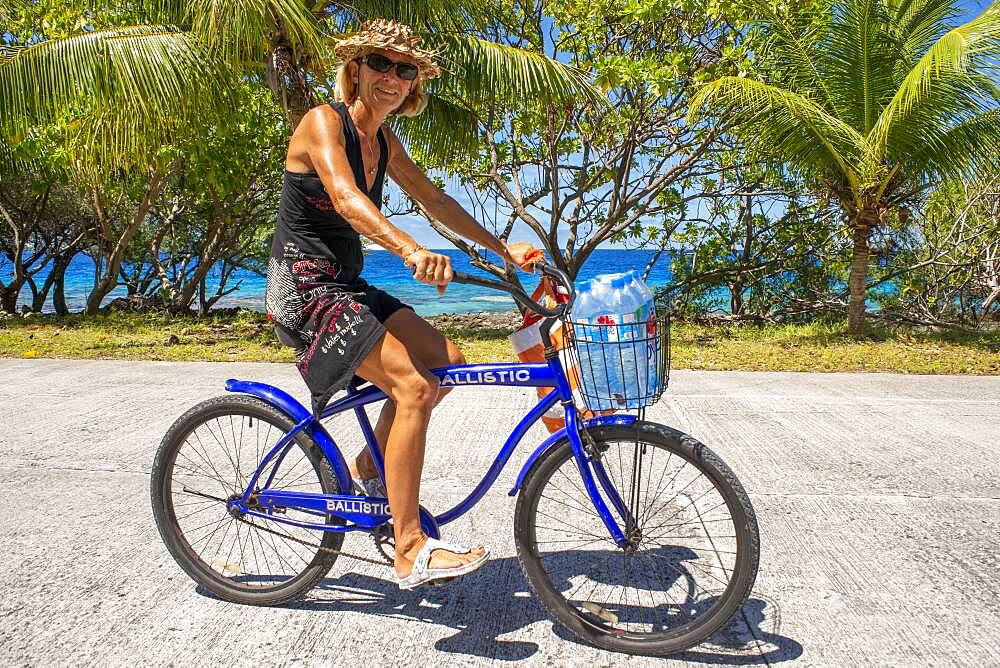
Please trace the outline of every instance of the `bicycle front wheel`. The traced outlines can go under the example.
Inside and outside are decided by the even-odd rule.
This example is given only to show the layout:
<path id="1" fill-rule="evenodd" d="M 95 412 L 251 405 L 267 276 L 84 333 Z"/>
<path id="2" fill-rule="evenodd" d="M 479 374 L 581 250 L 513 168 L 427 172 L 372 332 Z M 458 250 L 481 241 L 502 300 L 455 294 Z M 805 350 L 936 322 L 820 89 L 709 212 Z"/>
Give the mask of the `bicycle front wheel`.
<path id="1" fill-rule="evenodd" d="M 151 479 L 151 498 L 154 517 L 162 539 L 175 560 L 191 578 L 217 597 L 242 604 L 273 605 L 291 600 L 312 588 L 333 565 L 344 538 L 343 533 L 308 529 L 253 516 L 233 515 L 227 509 L 227 501 L 242 494 L 266 454 L 295 426 L 286 415 L 257 398 L 230 394 L 203 402 L 183 415 L 168 430 L 155 457 Z M 339 494 L 339 485 L 322 451 L 306 433 L 299 432 L 283 457 L 273 459 L 257 482 L 260 487 L 274 474 L 268 489 L 330 494 Z M 311 524 L 343 523 L 337 517 L 285 508 L 281 511 L 280 518 Z"/>
<path id="2" fill-rule="evenodd" d="M 648 655 L 668 655 L 696 645 L 726 624 L 746 601 L 756 577 L 759 557 L 758 528 L 751 503 L 732 471 L 709 449 L 687 435 L 659 424 L 639 422 L 631 426 L 609 426 L 589 430 L 604 468 L 633 521 L 626 523 L 609 501 L 612 514 L 631 540 L 625 549 L 615 544 L 587 495 L 568 440 L 563 440 L 540 457 L 529 473 L 516 505 L 515 538 L 518 555 L 529 583 L 552 616 L 586 642 L 609 650 Z"/>

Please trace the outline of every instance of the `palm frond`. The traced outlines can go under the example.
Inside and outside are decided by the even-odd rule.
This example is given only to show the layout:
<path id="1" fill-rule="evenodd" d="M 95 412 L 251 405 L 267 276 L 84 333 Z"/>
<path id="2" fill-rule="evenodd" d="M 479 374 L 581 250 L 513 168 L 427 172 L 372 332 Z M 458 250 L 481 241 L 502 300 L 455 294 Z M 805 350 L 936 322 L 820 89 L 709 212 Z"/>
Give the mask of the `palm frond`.
<path id="1" fill-rule="evenodd" d="M 961 81 L 963 76 L 984 66 L 984 62 L 997 61 L 1000 57 L 1000 0 L 994 0 L 993 4 L 977 18 L 948 32 L 936 42 L 910 71 L 880 115 L 871 132 L 869 140 L 876 152 L 881 155 L 895 124 L 904 123 L 913 110 L 932 96 L 942 94 L 942 86 Z M 990 95 L 980 98 L 980 110 L 985 113 L 997 100 Z"/>
<path id="2" fill-rule="evenodd" d="M 50 117 L 81 97 L 94 97 L 107 103 L 129 106 L 133 113 L 151 116 L 166 103 L 171 111 L 182 109 L 190 103 L 193 95 L 202 91 L 222 74 L 192 37 L 169 26 L 143 26 L 94 32 L 7 50 L 0 57 L 0 111 L 4 120 Z M 217 89 L 221 82 L 211 85 Z"/>
<path id="3" fill-rule="evenodd" d="M 908 156 L 906 167 L 912 175 L 931 180 L 954 178 L 968 178 L 978 170 L 985 167 L 994 168 L 1000 159 L 1000 109 L 993 109 L 962 122 L 919 147 Z"/>
<path id="4" fill-rule="evenodd" d="M 274 39 L 286 40 L 301 54 L 316 54 L 322 52 L 324 37 L 318 21 L 302 0 L 187 0 L 192 31 L 207 48 L 227 62 L 238 64 L 261 62 L 272 49 Z M 275 34 L 276 24 L 280 34 Z"/>
<path id="5" fill-rule="evenodd" d="M 848 0 L 837 5 L 830 27 L 830 41 L 825 45 L 827 60 L 827 75 L 831 88 L 839 94 L 841 101 L 839 117 L 866 136 L 874 124 L 880 111 L 897 89 L 897 78 L 895 74 L 895 54 L 885 6 L 878 0 Z"/>
<path id="6" fill-rule="evenodd" d="M 16 137 L 37 124 L 65 120 L 69 117 L 97 113 L 102 114 L 104 126 L 119 128 L 108 149 L 126 155 L 140 145 L 151 147 L 169 138 L 179 125 L 205 116 L 211 108 L 225 106 L 232 74 L 208 56 L 194 37 L 171 26 L 142 26 L 94 32 L 7 50 L 0 57 L 0 131 Z"/>
<path id="7" fill-rule="evenodd" d="M 894 33 L 900 41 L 897 48 L 900 54 L 899 64 L 907 69 L 899 74 L 901 78 L 930 47 L 935 42 L 949 29 L 951 20 L 957 16 L 959 10 L 952 0 L 905 0 L 901 3 L 890 0 L 886 3 L 889 16 L 889 23 Z"/>
<path id="8" fill-rule="evenodd" d="M 871 159 L 888 162 L 907 161 L 909 156 L 927 143 L 935 141 L 957 124 L 973 118 L 984 112 L 984 98 L 1000 99 L 1000 87 L 986 74 L 972 72 L 968 73 L 951 73 L 935 83 L 934 89 L 909 111 L 905 122 L 893 123 L 883 146 L 873 145 Z"/>
<path id="9" fill-rule="evenodd" d="M 606 104 L 600 93 L 592 84 L 586 72 L 538 53 L 488 41 L 477 37 L 442 34 L 432 34 L 425 38 L 430 47 L 442 50 L 439 60 L 445 73 L 440 83 L 435 84 L 455 97 L 475 106 L 494 99 L 536 98 L 552 102 L 585 100 L 597 105 Z"/>
<path id="10" fill-rule="evenodd" d="M 824 62 L 823 35 L 816 35 L 816 26 L 802 25 L 803 20 L 809 21 L 811 14 L 806 11 L 794 15 L 784 12 L 779 12 L 766 1 L 754 5 L 771 38 L 769 57 L 780 60 L 782 64 L 781 68 L 792 80 L 787 82 L 787 87 L 801 91 L 815 91 L 815 97 L 820 104 L 831 111 L 837 112 L 840 101 L 828 85 Z M 819 8 L 822 12 L 828 8 Z"/>
<path id="11" fill-rule="evenodd" d="M 143 8 L 150 18 L 150 22 L 161 22 L 189 29 L 191 16 L 189 0 L 140 0 Z M 106 0 L 110 2 L 116 2 L 119 0 Z"/>
<path id="12" fill-rule="evenodd" d="M 706 105 L 725 110 L 726 119 L 747 129 L 745 140 L 767 154 L 783 157 L 796 169 L 813 174 L 837 172 L 855 188 L 858 184 L 858 167 L 866 151 L 865 140 L 859 132 L 812 101 L 794 92 L 751 79 L 728 76 L 714 81 L 701 88 L 691 100 L 687 120 L 690 125 Z"/>
<path id="13" fill-rule="evenodd" d="M 7 175 L 14 175 L 25 171 L 27 167 L 26 163 L 17 157 L 10 141 L 0 132 L 0 176 Z"/>
<path id="14" fill-rule="evenodd" d="M 391 18 L 409 25 L 421 33 L 431 32 L 442 33 L 468 34 L 471 29 L 485 27 L 493 17 L 492 4 L 465 0 L 359 0 L 341 5 L 333 18 L 340 21 L 338 28 L 342 29 L 346 27 L 348 22 L 355 24 L 371 18 Z"/>
<path id="15" fill-rule="evenodd" d="M 414 158 L 435 167 L 441 167 L 447 171 L 457 156 L 475 155 L 479 150 L 478 124 L 476 116 L 469 110 L 440 95 L 430 94 L 428 98 L 428 105 L 421 115 L 410 118 L 393 117 L 392 128 L 407 146 L 409 151 Z"/>

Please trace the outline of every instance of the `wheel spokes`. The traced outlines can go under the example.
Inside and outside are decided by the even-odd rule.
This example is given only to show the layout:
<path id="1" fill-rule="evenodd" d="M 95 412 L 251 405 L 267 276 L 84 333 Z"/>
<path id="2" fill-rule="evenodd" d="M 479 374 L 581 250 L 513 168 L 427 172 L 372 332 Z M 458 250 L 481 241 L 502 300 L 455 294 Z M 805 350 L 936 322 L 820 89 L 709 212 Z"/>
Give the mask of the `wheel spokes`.
<path id="1" fill-rule="evenodd" d="M 726 501 L 710 479 L 692 463 L 657 444 L 630 440 L 606 442 L 601 461 L 636 524 L 631 546 L 623 550 L 613 543 L 586 493 L 572 457 L 562 463 L 539 492 L 536 511 L 535 542 L 546 573 L 574 609 L 592 623 L 609 629 L 616 634 L 643 636 L 676 629 L 708 611 L 728 585 L 737 561 L 736 534 Z"/>
<path id="2" fill-rule="evenodd" d="M 286 524 L 281 525 L 283 536 L 259 530 L 229 513 L 227 503 L 230 498 L 241 496 L 262 458 L 284 435 L 284 431 L 257 417 L 229 414 L 204 421 L 196 426 L 178 447 L 170 477 L 170 500 L 177 529 L 195 556 L 212 572 L 246 588 L 273 587 L 292 579 L 309 567 L 316 557 L 317 550 L 304 545 L 296 539 L 315 544 L 322 541 L 322 533 Z M 318 470 L 303 446 L 294 440 L 279 465 L 277 458 L 263 471 L 258 484 L 263 484 L 273 468 L 277 467 L 270 489 L 289 489 L 317 493 L 324 492 Z M 284 509 L 282 517 L 315 522 L 316 516 L 308 516 L 294 509 Z M 254 523 L 267 523 L 266 518 L 254 517 Z"/>

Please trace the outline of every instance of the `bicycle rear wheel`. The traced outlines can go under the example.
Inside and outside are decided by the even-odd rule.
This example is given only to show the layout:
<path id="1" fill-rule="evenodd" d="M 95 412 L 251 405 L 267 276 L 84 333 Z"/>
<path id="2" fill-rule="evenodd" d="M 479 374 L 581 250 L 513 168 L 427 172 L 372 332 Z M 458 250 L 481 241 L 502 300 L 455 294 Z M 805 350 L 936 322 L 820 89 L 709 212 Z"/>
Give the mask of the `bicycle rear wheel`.
<path id="1" fill-rule="evenodd" d="M 632 426 L 609 426 L 589 430 L 609 478 L 636 522 L 628 528 L 613 507 L 610 512 L 634 539 L 625 550 L 614 543 L 585 490 L 567 439 L 546 452 L 530 470 L 518 500 L 515 515 L 515 539 L 518 555 L 529 583 L 552 616 L 586 642 L 615 651 L 651 655 L 668 655 L 698 644 L 727 623 L 746 601 L 755 580 L 759 557 L 759 535 L 753 508 L 735 475 L 714 453 L 691 437 L 661 425 L 639 422 Z"/>
<path id="2" fill-rule="evenodd" d="M 217 597 L 242 604 L 273 605 L 285 602 L 307 592 L 327 573 L 338 555 L 318 549 L 315 545 L 338 551 L 344 539 L 343 533 L 307 529 L 252 516 L 238 517 L 227 511 L 226 501 L 242 493 L 266 453 L 295 425 L 286 415 L 259 399 L 238 394 L 213 398 L 192 408 L 173 424 L 163 439 L 155 457 L 151 479 L 151 497 L 154 517 L 162 538 L 172 556 L 189 576 Z M 269 489 L 332 494 L 339 494 L 339 485 L 323 453 L 306 433 L 299 431 L 285 457 L 270 463 L 257 483 L 262 487 L 272 469 L 278 467 Z M 333 524 L 343 522 L 332 516 L 288 509 L 280 517 L 315 524 Z"/>

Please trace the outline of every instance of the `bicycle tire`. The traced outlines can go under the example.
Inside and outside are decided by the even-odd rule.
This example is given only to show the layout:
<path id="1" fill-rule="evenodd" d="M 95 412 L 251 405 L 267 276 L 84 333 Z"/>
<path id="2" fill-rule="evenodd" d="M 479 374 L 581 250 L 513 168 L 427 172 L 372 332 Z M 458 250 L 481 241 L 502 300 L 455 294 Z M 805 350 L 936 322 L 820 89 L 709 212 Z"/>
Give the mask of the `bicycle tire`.
<path id="1" fill-rule="evenodd" d="M 708 448 L 691 437 L 663 425 L 638 421 L 634 426 L 607 426 L 588 430 L 615 485 L 623 488 L 627 475 L 614 476 L 611 443 L 631 443 L 647 457 L 649 446 L 666 452 L 668 465 L 673 457 L 679 458 L 681 470 L 689 465 L 710 483 L 731 516 L 735 547 L 731 574 L 722 593 L 692 599 L 689 580 L 694 573 L 720 572 L 716 565 L 705 566 L 685 541 L 695 541 L 687 536 L 651 536 L 664 526 L 678 534 L 690 533 L 699 521 L 703 529 L 717 520 L 705 519 L 694 500 L 695 510 L 687 513 L 699 516 L 698 522 L 679 521 L 669 525 L 651 525 L 648 561 L 638 562 L 646 536 L 631 556 L 615 545 L 586 495 L 581 507 L 557 495 L 553 481 L 567 464 L 584 494 L 568 438 L 557 443 L 537 460 L 527 475 L 515 509 L 514 532 L 518 558 L 530 586 L 554 619 L 587 643 L 612 651 L 655 656 L 670 655 L 697 645 L 728 623 L 744 604 L 753 588 L 759 561 L 759 534 L 753 506 L 735 475 L 723 461 Z M 686 595 L 677 605 L 670 596 L 666 605 L 655 604 L 654 592 L 647 592 L 653 605 L 646 606 L 641 590 L 633 600 L 626 595 L 606 607 L 591 601 L 583 575 L 573 575 L 592 550 L 582 550 L 587 543 L 562 546 L 555 540 L 556 547 L 549 554 L 539 549 L 539 528 L 559 530 L 539 523 L 571 523 L 570 516 L 590 511 L 596 523 L 580 534 L 591 544 L 608 542 L 611 555 L 592 568 L 596 570 L 614 556 L 614 551 L 621 552 L 627 587 L 629 580 L 629 558 L 637 557 L 631 574 L 648 582 L 656 574 L 666 596 L 679 582 Z M 652 620 L 648 632 L 638 632 L 620 619 L 623 613 Z M 563 511 L 560 515 L 540 514 L 539 505 L 543 498 L 562 502 L 566 508 L 545 502 Z M 660 501 L 654 498 L 639 514 L 639 530 L 645 534 L 648 508 Z M 603 571 L 594 577 L 593 591 L 601 591 L 609 585 L 600 582 Z M 710 539 L 711 548 L 721 565 L 723 551 Z M 556 569 L 563 569 L 572 592 L 563 596 L 564 578 Z M 677 619 L 677 626 L 669 628 L 660 619 Z M 665 572 L 663 559 L 677 558 Z M 670 584 L 661 575 L 666 572 L 676 579 Z M 632 470 L 638 470 L 641 483 L 642 469 L 633 465 Z M 676 495 L 669 503 L 679 506 Z M 655 544 L 663 537 L 668 545 Z M 544 494 L 551 485 L 550 497 Z"/>
<path id="2" fill-rule="evenodd" d="M 152 511 L 161 537 L 173 559 L 194 581 L 219 598 L 236 603 L 254 605 L 276 605 L 295 599 L 312 589 L 331 568 L 338 556 L 255 528 L 231 516 L 224 505 L 201 497 L 205 492 L 188 490 L 185 481 L 178 492 L 173 483 L 191 479 L 197 485 L 211 486 L 212 496 L 240 494 L 265 453 L 295 425 L 286 414 L 257 398 L 244 395 L 225 395 L 197 404 L 174 422 L 163 438 L 155 457 L 151 477 Z M 300 477 L 288 483 L 271 485 L 272 489 L 289 488 L 333 494 L 339 493 L 339 485 L 324 454 L 304 430 L 293 439 L 298 447 L 291 449 L 274 482 L 278 484 L 289 471 Z M 308 530 L 250 517 L 255 523 L 338 551 L 345 537 L 341 532 Z M 241 443 L 248 430 L 257 430 L 253 461 L 242 462 L 238 445 L 234 462 L 231 450 L 226 458 L 217 454 L 223 447 L 225 424 L 231 425 L 235 445 L 237 420 Z M 197 515 L 197 523 L 209 518 L 204 532 L 214 531 L 200 550 L 196 549 L 194 530 L 184 530 L 180 520 Z M 225 555 L 224 541 L 231 531 L 241 543 L 237 551 L 235 541 Z M 331 524 L 343 521 L 327 514 L 324 519 L 310 521 Z M 216 534 L 220 536 L 215 558 L 209 558 Z M 263 425 L 268 426 L 263 445 L 259 442 Z M 207 464 L 201 471 L 192 468 L 200 462 Z M 273 571 L 280 569 L 289 572 L 278 577 Z M 287 462 L 290 456 L 297 457 L 294 464 Z M 299 473 L 302 460 L 309 462 Z M 179 455 L 186 457 L 178 466 Z M 179 508 L 176 498 L 184 500 Z M 224 474 L 219 470 L 232 468 Z"/>

